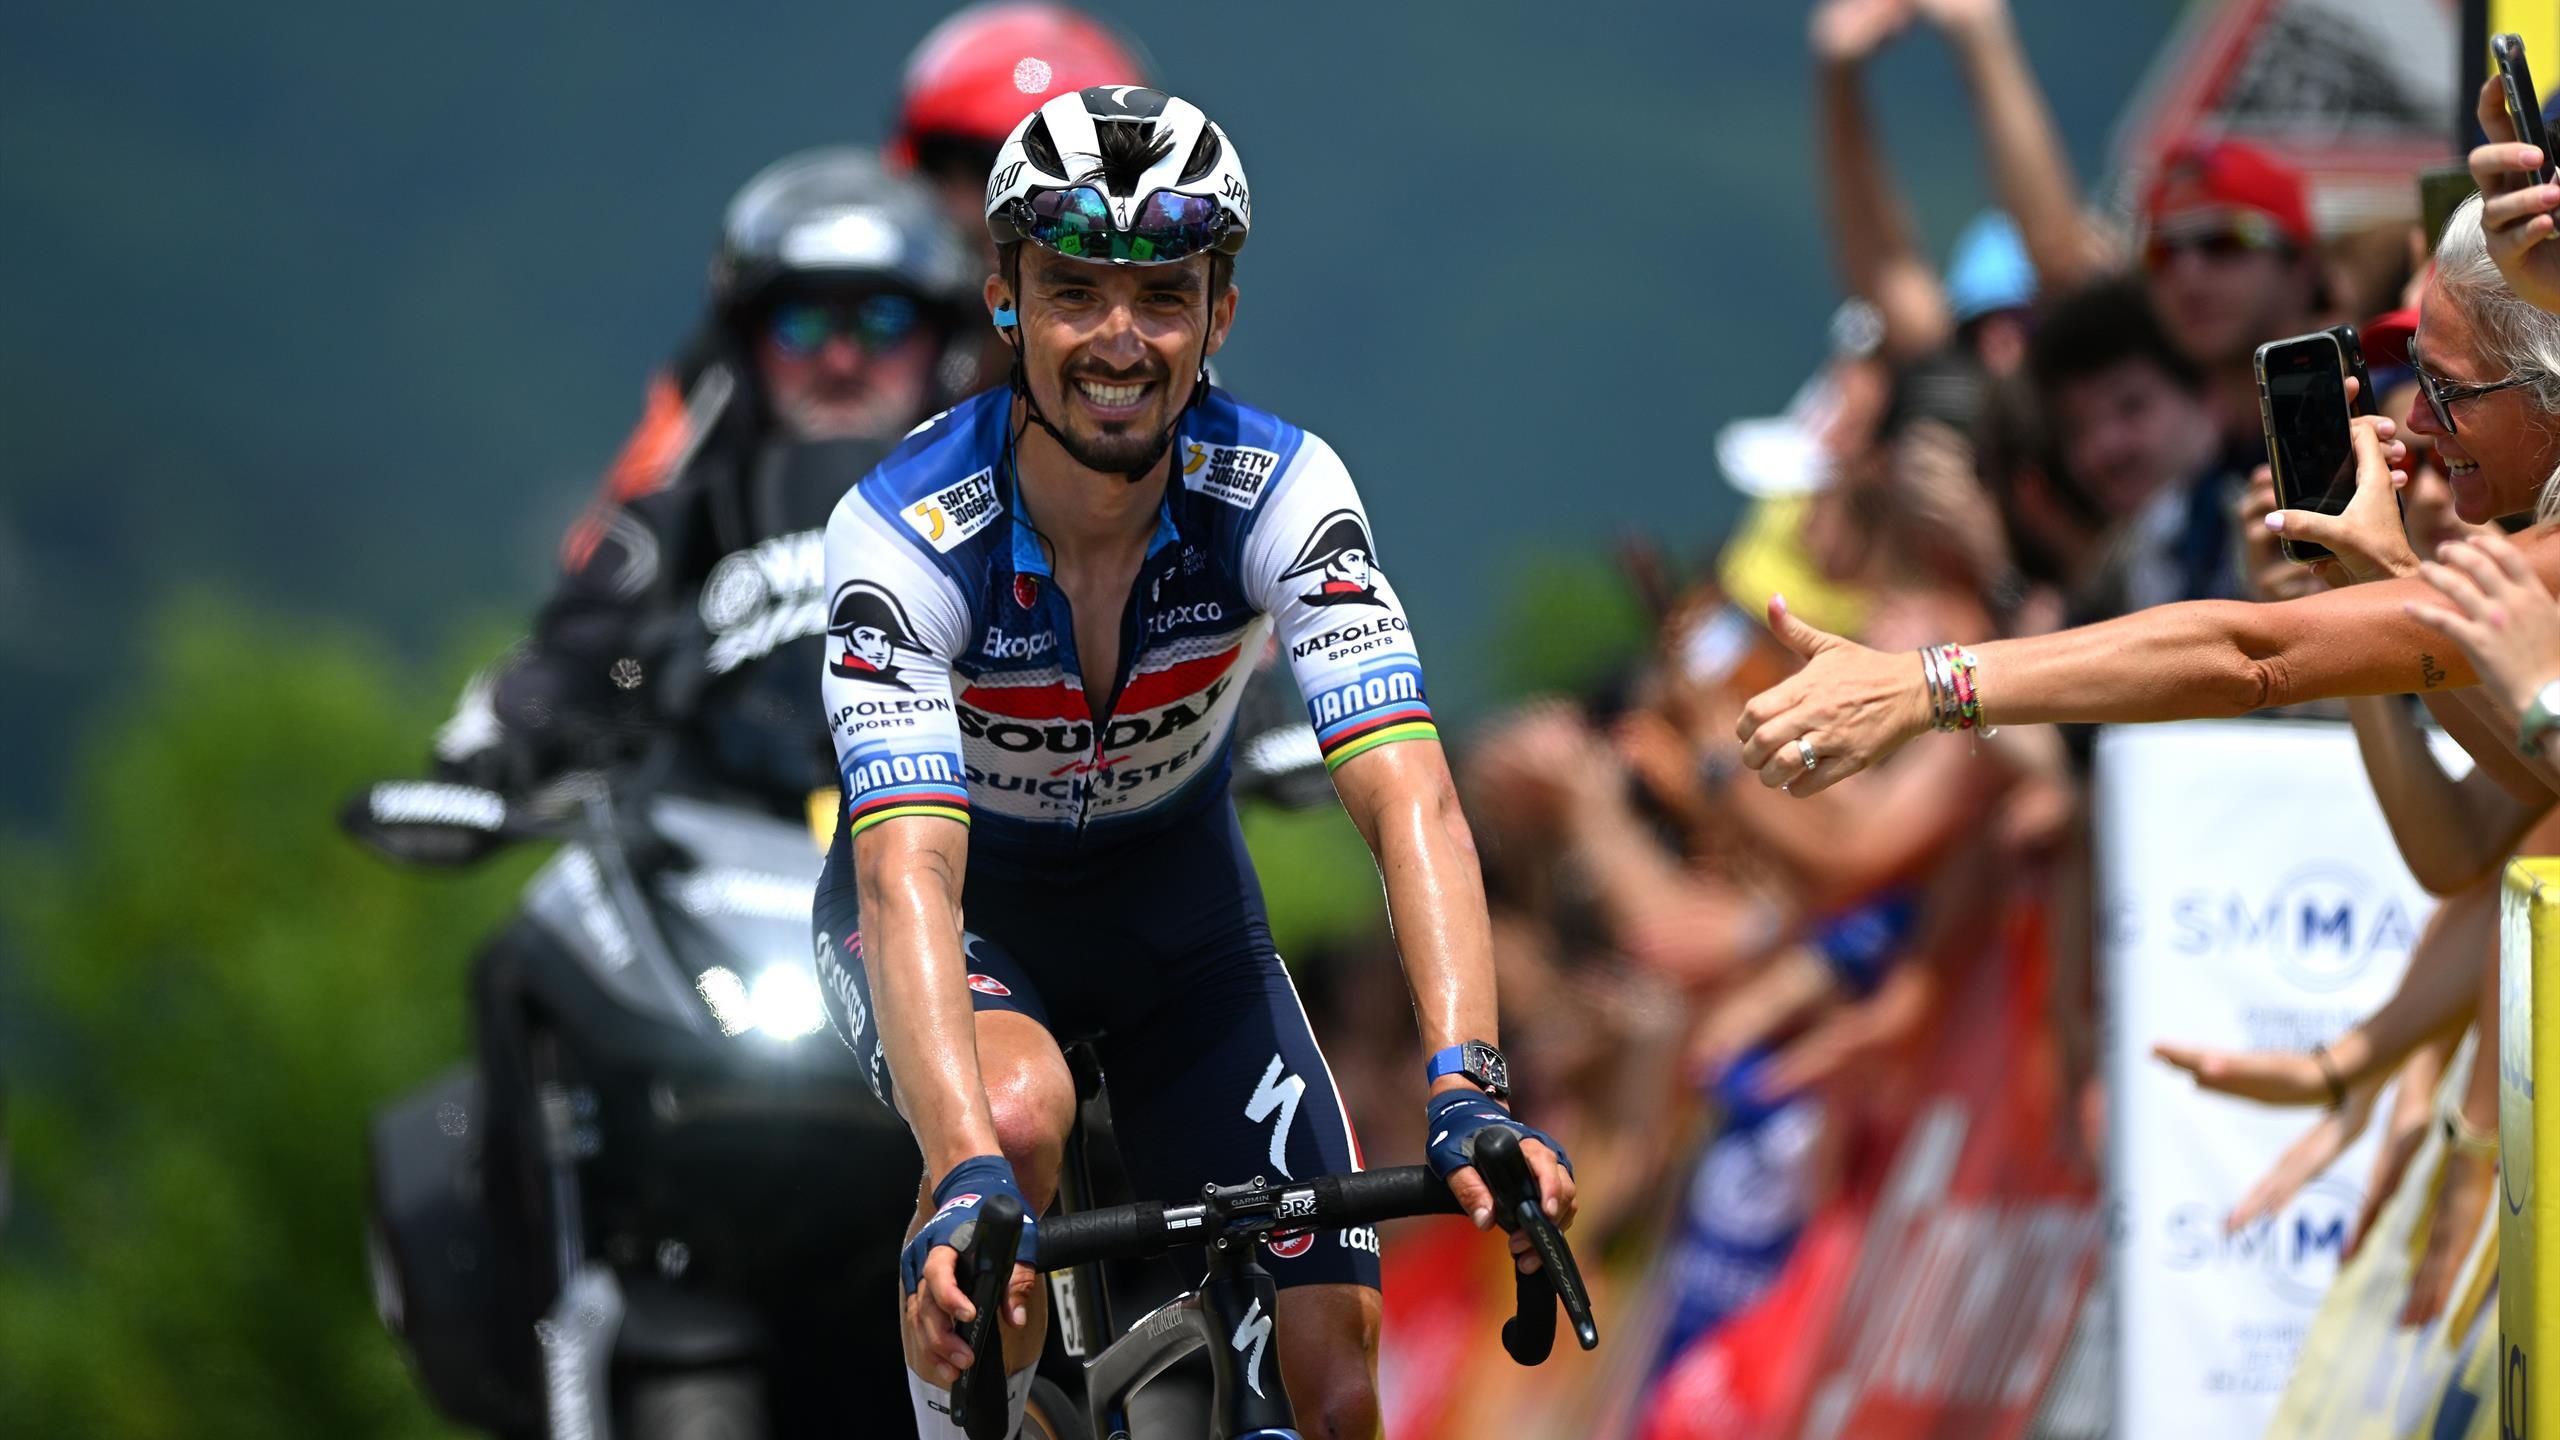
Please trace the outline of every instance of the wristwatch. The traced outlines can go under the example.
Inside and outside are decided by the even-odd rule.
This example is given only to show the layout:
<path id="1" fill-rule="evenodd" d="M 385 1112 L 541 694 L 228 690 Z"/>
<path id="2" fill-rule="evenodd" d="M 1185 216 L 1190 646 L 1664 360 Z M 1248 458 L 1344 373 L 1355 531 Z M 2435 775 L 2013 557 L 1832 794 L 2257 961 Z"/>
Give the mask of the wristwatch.
<path id="1" fill-rule="evenodd" d="M 2542 759 L 2539 742 L 2545 733 L 2560 728 L 2560 679 L 2556 679 L 2539 688 L 2521 716 L 2517 741 L 2519 751 L 2529 759 Z"/>
<path id="2" fill-rule="evenodd" d="M 1458 1074 L 1496 1099 L 1506 1098 L 1509 1092 L 1507 1064 L 1501 1052 L 1491 1044 L 1478 1040 L 1470 1040 L 1460 1045 L 1446 1047 L 1430 1056 L 1426 1065 L 1426 1080 L 1432 1081 L 1449 1074 Z"/>

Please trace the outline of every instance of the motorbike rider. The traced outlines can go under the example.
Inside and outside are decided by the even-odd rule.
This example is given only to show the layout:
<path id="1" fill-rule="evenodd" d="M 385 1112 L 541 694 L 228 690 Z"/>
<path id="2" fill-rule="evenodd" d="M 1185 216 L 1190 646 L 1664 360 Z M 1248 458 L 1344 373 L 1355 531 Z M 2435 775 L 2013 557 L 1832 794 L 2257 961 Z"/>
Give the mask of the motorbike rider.
<path id="1" fill-rule="evenodd" d="M 643 417 L 564 546 L 561 574 L 528 639 L 472 682 L 434 750 L 443 777 L 520 796 L 574 772 L 623 765 L 647 753 L 673 762 L 667 782 L 797 818 L 811 793 L 834 783 L 813 685 L 824 629 L 823 524 L 837 497 L 920 420 L 974 385 L 976 337 L 963 326 L 984 272 L 922 185 L 887 170 L 872 151 L 837 146 L 791 154 L 754 176 L 728 205 L 710 271 L 707 305 L 698 329 L 650 384 Z M 530 1337 L 558 1282 L 544 1255 L 542 1182 L 521 1134 L 529 1103 L 526 1012 L 533 956 L 496 944 L 477 957 L 470 986 L 485 1123 L 478 1127 L 482 1195 L 502 1253 L 519 1258 L 495 1267 L 499 1333 Z M 528 1386 L 531 1339 L 501 1355 Z"/>
<path id="2" fill-rule="evenodd" d="M 671 726 L 685 735 L 689 759 L 710 778 L 787 813 L 832 781 L 832 762 L 801 730 L 816 707 L 803 682 L 825 624 L 820 586 L 822 526 L 835 497 L 924 417 L 976 386 L 975 338 L 963 321 L 984 271 L 927 192 L 862 149 L 830 147 L 793 154 L 756 175 L 729 204 L 711 269 L 708 304 L 700 326 L 650 384 L 643 416 L 563 546 L 561 574 L 527 641 L 472 683 L 435 744 L 445 777 L 518 794 L 564 772 L 628 760 L 642 739 Z"/>

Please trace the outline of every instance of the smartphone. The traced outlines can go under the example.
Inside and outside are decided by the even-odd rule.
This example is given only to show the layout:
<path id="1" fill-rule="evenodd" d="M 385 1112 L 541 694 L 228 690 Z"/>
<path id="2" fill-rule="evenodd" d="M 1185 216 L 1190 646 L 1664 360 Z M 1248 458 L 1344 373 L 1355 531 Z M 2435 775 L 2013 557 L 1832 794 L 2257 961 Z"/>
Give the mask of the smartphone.
<path id="1" fill-rule="evenodd" d="M 2332 326 L 2329 332 L 2339 343 L 2345 374 L 2357 380 L 2356 394 L 2351 404 L 2352 415 L 2369 416 L 2377 413 L 2377 399 L 2356 328 L 2351 323 Z"/>
<path id="2" fill-rule="evenodd" d="M 2490 46 L 2499 72 L 2506 108 L 2519 140 L 2542 149 L 2545 163 L 2534 173 L 2535 184 L 2551 184 L 2556 176 L 2539 100 L 2526 59 L 2523 39 L 2515 33 L 2494 36 Z"/>
<path id="3" fill-rule="evenodd" d="M 2325 331 L 2262 344 L 2254 354 L 2262 419 L 2279 507 L 2334 515 L 2342 512 L 2355 493 L 2355 471 L 2345 379 L 2348 372 L 2345 352 L 2336 333 Z M 2286 537 L 2279 541 L 2283 555 L 2297 563 L 2308 564 L 2333 558 L 2327 547 Z"/>
<path id="4" fill-rule="evenodd" d="M 2458 163 L 2424 170 L 2418 176 L 2419 202 L 2428 256 L 2433 256 L 2446 226 L 2455 210 L 2478 191 L 2466 165 Z"/>

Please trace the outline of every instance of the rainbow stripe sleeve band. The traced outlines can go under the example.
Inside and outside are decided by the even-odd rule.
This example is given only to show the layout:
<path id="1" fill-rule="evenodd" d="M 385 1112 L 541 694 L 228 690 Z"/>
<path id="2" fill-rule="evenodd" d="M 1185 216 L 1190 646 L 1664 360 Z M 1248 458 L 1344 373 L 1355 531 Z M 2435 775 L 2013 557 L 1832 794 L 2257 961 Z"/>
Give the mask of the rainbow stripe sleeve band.
<path id="1" fill-rule="evenodd" d="M 1437 730 L 1427 706 L 1416 704 L 1379 712 L 1365 713 L 1344 721 L 1319 733 L 1319 744 L 1329 773 L 1354 756 L 1382 745 L 1413 739 L 1438 739 Z"/>

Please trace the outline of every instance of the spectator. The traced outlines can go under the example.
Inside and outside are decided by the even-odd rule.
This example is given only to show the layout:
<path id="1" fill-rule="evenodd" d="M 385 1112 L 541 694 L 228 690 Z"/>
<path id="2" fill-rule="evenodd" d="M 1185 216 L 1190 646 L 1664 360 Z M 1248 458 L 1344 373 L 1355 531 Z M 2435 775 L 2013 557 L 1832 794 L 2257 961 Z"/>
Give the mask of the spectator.
<path id="1" fill-rule="evenodd" d="M 1811 16 L 1810 43 L 1817 66 L 1818 121 L 1832 227 L 1846 290 L 1876 306 L 1883 320 L 1883 349 L 1888 360 L 1907 361 L 1954 345 L 1995 375 L 2015 371 L 2025 345 L 2024 311 L 2036 292 L 2040 272 L 2048 285 L 2069 289 L 2102 267 L 2108 247 L 2079 213 L 2074 186 L 2054 125 L 2015 36 L 2004 0 L 1823 0 Z M 2008 213 L 1985 213 L 1960 238 L 1943 284 L 1926 266 L 1874 132 L 1863 84 L 1865 62 L 1905 30 L 1917 14 L 1945 32 L 1974 98 L 1996 191 Z"/>
<path id="2" fill-rule="evenodd" d="M 2466 688 L 2475 679 L 2466 661 L 2406 607 L 2428 593 L 2398 521 L 2391 466 L 2406 455 L 2391 421 L 2375 417 L 2354 422 L 2358 492 L 2343 516 L 2280 512 L 2285 533 L 2325 544 L 2373 582 L 2274 605 L 2198 603 L 2169 606 L 2055 635 L 1993 643 L 1974 657 L 1972 708 L 1933 705 L 1923 665 L 1912 657 L 1885 655 L 1811 629 L 1772 602 L 1772 619 L 1782 638 L 1811 661 L 1803 672 L 1753 700 L 1740 725 L 1745 762 L 1762 769 L 1764 783 L 1810 794 L 1855 773 L 1933 723 L 1977 726 L 1985 715 L 2010 723 L 2050 721 L 2137 722 L 2235 713 L 2312 698 Z M 2410 427 L 2433 438 L 2445 462 L 2456 512 L 2468 522 L 2533 510 L 2560 459 L 2560 318 L 2526 304 L 2499 281 L 2483 236 L 2481 203 L 2474 199 L 2454 213 L 2422 303 L 2418 354 L 2429 399 L 2409 411 Z M 2481 764 L 2513 767 L 2512 750 L 2478 736 L 2458 736 Z M 2560 549 L 2537 535 L 2527 551 L 2539 567 L 2560 570 Z M 1810 732 L 1820 746 L 1811 765 L 1801 741 Z M 2476 715 L 2487 702 L 2465 692 L 2460 698 Z"/>
<path id="3" fill-rule="evenodd" d="M 2096 574 L 2082 578 L 2074 609 L 2078 619 L 2098 618 L 2178 600 L 2217 598 L 2238 593 L 2238 581 L 2229 538 L 2227 489 L 2201 373 L 2172 342 L 2137 283 L 2111 279 L 2059 299 L 2047 312 L 2031 346 L 2027 369 L 2054 437 L 2054 451 L 2068 479 L 2116 529 Z"/>
<path id="4" fill-rule="evenodd" d="M 2238 476 L 2265 459 L 2252 358 L 2258 344 L 2318 328 L 2323 276 L 2302 175 L 2241 141 L 2217 140 L 2179 145 L 2165 158 L 2144 199 L 2143 265 L 2152 301 L 2173 344 L 2205 378 L 2207 398 L 2228 470 Z"/>

